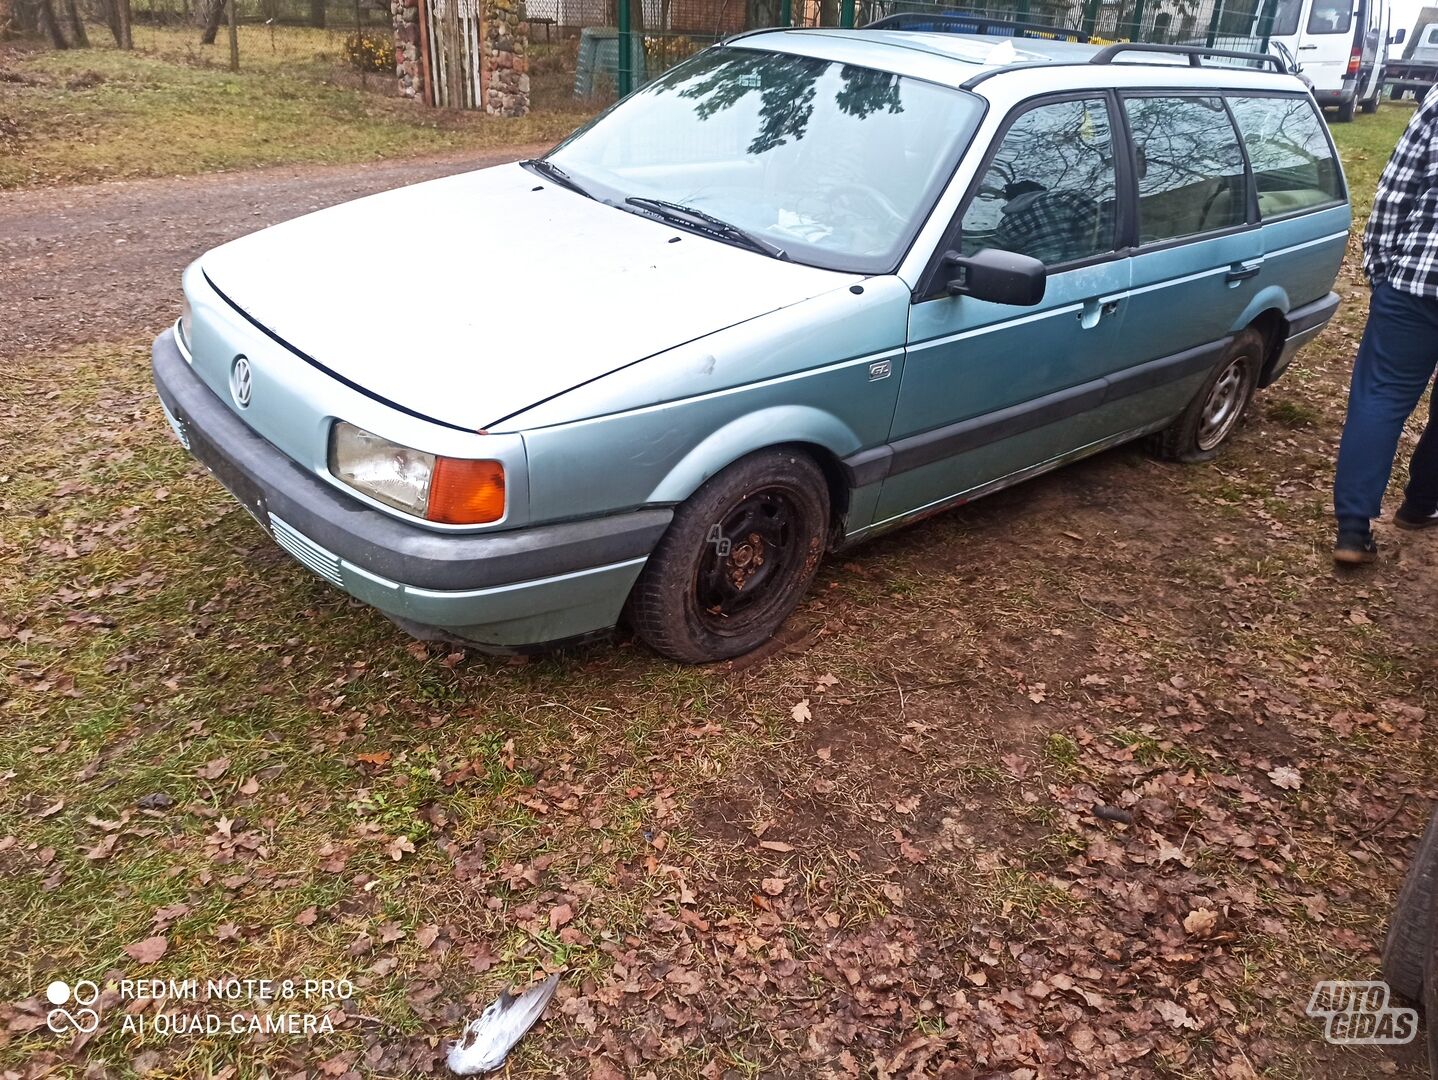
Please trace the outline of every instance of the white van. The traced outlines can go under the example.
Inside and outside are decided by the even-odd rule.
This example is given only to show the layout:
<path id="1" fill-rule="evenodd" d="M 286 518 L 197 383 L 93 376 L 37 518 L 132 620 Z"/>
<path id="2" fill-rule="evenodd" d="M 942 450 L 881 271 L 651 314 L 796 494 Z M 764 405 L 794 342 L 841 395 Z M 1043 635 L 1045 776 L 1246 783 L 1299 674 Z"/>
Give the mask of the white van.
<path id="1" fill-rule="evenodd" d="M 1297 59 L 1300 73 L 1311 83 L 1314 97 L 1322 107 L 1336 107 L 1338 121 L 1351 121 L 1358 106 L 1369 114 L 1377 109 L 1383 87 L 1385 62 L 1391 12 L 1389 0 L 1280 0 L 1269 37 L 1270 45 L 1281 44 Z"/>

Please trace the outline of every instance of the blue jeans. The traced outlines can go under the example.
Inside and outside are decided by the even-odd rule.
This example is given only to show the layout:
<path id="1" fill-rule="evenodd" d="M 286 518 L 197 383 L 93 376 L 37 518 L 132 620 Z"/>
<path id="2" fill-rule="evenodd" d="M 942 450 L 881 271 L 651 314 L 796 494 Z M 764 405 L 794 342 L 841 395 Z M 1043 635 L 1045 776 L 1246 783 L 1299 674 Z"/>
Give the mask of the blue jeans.
<path id="1" fill-rule="evenodd" d="M 1403 425 L 1417 405 L 1438 364 L 1438 300 L 1419 297 L 1380 283 L 1373 289 L 1369 316 L 1355 362 L 1345 424 L 1340 445 L 1335 482 L 1334 504 L 1340 530 L 1367 531 L 1370 521 L 1381 514 L 1381 501 L 1389 481 Z M 1430 402 L 1430 419 L 1411 461 L 1404 504 L 1426 516 L 1438 507 L 1438 397 Z"/>

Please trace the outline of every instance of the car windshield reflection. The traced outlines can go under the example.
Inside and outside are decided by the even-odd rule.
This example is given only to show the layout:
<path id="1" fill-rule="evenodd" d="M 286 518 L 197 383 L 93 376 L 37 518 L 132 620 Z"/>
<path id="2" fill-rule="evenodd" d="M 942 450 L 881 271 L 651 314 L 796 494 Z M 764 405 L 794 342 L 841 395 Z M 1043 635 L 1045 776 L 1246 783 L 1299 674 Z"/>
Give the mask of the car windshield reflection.
<path id="1" fill-rule="evenodd" d="M 708 50 L 643 89 L 557 149 L 549 158 L 595 193 L 619 205 L 629 198 L 667 201 L 706 212 L 783 251 L 797 261 L 830 268 L 872 273 L 893 270 L 972 134 L 981 110 L 976 99 L 964 92 L 873 69 L 801 56 L 724 47 Z"/>

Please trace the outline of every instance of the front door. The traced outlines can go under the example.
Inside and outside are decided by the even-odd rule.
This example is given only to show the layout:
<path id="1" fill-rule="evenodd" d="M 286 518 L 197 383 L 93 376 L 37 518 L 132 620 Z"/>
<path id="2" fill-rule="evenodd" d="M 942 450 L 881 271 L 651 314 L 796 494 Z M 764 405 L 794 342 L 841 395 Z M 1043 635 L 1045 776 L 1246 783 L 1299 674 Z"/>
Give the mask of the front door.
<path id="1" fill-rule="evenodd" d="M 941 274 L 911 308 L 908 347 L 891 438 L 894 455 L 880 495 L 876 524 L 956 501 L 987 486 L 1091 443 L 1097 436 L 1091 411 L 1104 399 L 1104 376 L 1111 368 L 1129 285 L 1129 263 L 1118 255 L 1120 211 L 1115 128 L 1107 95 L 1098 93 L 1045 99 L 1019 107 L 966 198 L 944 247 L 967 255 L 988 247 L 1017 252 L 1042 260 L 1049 270 L 1045 299 L 1035 307 L 1011 307 L 947 294 Z"/>

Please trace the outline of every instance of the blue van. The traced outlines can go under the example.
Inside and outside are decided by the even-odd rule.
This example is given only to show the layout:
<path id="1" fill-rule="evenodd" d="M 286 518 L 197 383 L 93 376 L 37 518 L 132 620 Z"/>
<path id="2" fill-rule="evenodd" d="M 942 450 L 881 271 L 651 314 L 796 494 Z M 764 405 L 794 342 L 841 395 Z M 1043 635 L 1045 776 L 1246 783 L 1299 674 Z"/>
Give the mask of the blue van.
<path id="1" fill-rule="evenodd" d="M 154 378 L 174 430 L 278 543 L 309 569 L 414 632 L 508 650 L 589 638 L 625 621 L 660 654 L 689 663 L 729 658 L 763 643 L 796 607 L 826 553 L 1130 439 L 1148 437 L 1163 456 L 1202 462 L 1231 438 L 1254 391 L 1271 384 L 1332 316 L 1351 215 L 1340 165 L 1314 99 L 1273 57 L 1198 49 L 870 29 L 757 31 L 704 51 L 616 105 L 542 158 L 454 176 L 324 210 L 218 247 L 185 271 L 183 317 L 154 343 Z M 368 236 L 402 219 L 419 274 L 400 279 L 371 311 L 352 306 L 371 289 Z M 470 257 L 500 247 L 505 262 Z"/>

